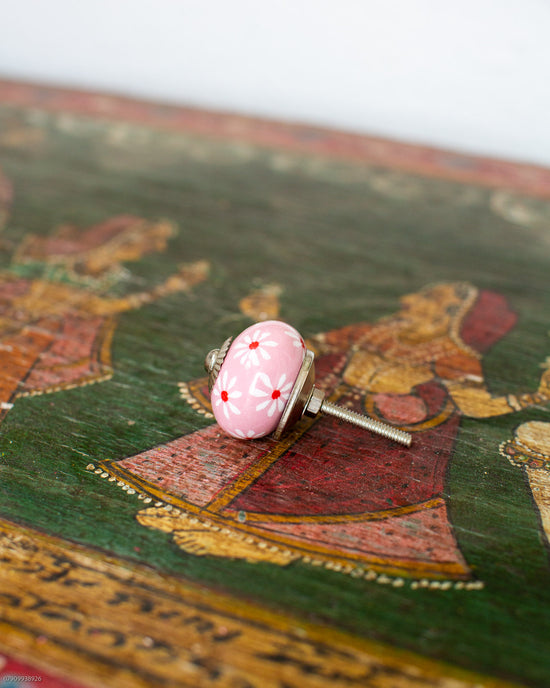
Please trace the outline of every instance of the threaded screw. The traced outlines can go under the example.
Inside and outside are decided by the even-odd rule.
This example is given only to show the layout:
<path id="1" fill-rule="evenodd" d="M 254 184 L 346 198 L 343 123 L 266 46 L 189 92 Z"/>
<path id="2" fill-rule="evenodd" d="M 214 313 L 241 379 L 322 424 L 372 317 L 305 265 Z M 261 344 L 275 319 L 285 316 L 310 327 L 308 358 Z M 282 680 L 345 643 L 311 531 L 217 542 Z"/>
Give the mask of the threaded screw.
<path id="1" fill-rule="evenodd" d="M 323 400 L 320 407 L 319 411 L 351 423 L 382 436 L 407 446 L 411 446 L 412 438 L 411 434 L 367 416 Z"/>

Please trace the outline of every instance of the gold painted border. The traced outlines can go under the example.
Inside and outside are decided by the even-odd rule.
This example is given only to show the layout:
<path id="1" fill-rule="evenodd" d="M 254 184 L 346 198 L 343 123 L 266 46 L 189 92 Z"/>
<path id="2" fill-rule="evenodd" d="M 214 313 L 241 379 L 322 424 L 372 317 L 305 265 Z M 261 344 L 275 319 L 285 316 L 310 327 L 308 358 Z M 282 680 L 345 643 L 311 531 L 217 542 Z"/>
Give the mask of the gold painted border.
<path id="1" fill-rule="evenodd" d="M 92 686 L 107 688 L 149 688 L 153 685 L 222 688 L 248 683 L 266 688 L 278 687 L 283 676 L 287 683 L 305 688 L 360 688 L 367 685 L 377 688 L 434 688 L 519 688 L 514 684 L 470 672 L 405 651 L 289 615 L 275 612 L 169 574 L 160 574 L 149 567 L 124 560 L 4 519 L 0 519 L 0 600 L 0 650 L 46 671 Z M 281 674 L 281 658 L 287 660 Z"/>

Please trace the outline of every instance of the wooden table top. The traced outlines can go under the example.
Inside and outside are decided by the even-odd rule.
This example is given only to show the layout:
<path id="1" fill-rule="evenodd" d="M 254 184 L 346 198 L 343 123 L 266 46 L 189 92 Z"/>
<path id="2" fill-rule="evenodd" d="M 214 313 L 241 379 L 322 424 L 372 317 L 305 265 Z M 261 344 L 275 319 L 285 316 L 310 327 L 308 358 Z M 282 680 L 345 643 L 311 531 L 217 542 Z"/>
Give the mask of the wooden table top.
<path id="1" fill-rule="evenodd" d="M 0 679 L 49 686 L 171 686 L 240 688 L 548 686 L 550 679 L 550 405 L 550 171 L 530 165 L 485 159 L 354 134 L 0 80 Z M 281 439 L 238 440 L 225 435 L 214 421 L 203 364 L 206 352 L 255 322 L 259 340 L 268 334 L 270 318 L 296 326 L 315 358 L 317 384 L 332 401 L 413 433 L 410 449 L 325 416 L 301 421 Z"/>

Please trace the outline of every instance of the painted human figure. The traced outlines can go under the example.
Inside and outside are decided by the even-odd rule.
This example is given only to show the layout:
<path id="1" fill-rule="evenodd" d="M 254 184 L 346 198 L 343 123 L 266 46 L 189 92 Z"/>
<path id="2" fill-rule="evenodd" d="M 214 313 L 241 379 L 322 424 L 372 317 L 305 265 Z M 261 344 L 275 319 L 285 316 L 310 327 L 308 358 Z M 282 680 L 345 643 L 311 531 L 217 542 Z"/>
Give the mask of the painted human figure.
<path id="1" fill-rule="evenodd" d="M 461 417 L 486 418 L 513 412 L 550 399 L 550 373 L 545 369 L 537 392 L 520 395 L 492 396 L 483 377 L 482 355 L 514 326 L 517 319 L 502 296 L 462 284 L 438 284 L 402 298 L 402 310 L 373 324 L 357 324 L 313 337 L 307 344 L 316 351 L 316 382 L 335 401 L 411 430 L 415 435 L 410 450 L 329 417 L 306 421 L 278 444 L 269 439 L 247 442 L 230 439 L 215 425 L 112 465 L 111 469 L 129 483 L 137 475 L 141 491 L 154 484 L 156 497 L 197 516 L 192 525 L 163 511 L 162 507 L 149 507 L 137 516 L 143 524 L 173 532 L 180 546 L 190 552 L 240 556 L 251 561 L 266 559 L 284 563 L 277 551 L 291 552 L 290 560 L 297 557 L 351 570 L 358 566 L 399 575 L 467 579 L 471 573 L 458 548 L 448 516 L 446 475 Z M 184 386 L 185 397 L 196 407 L 208 410 L 202 380 Z M 212 525 L 222 523 L 243 537 L 238 547 L 233 543 L 231 551 Z"/>
<path id="2" fill-rule="evenodd" d="M 549 554 L 550 552 L 550 423 L 545 421 L 528 421 L 521 424 L 515 429 L 513 438 L 501 443 L 499 448 L 501 455 L 505 457 L 514 465 L 520 468 L 525 474 L 539 517 L 541 536 Z"/>
<path id="3" fill-rule="evenodd" d="M 439 284 L 401 298 L 402 308 L 398 313 L 373 325 L 356 325 L 314 338 L 321 355 L 342 355 L 342 381 L 361 395 L 366 408 L 389 421 L 414 428 L 429 421 L 430 415 L 419 391 L 426 387 L 442 389 L 447 402 L 452 401 L 453 413 L 473 418 L 486 418 L 514 412 L 535 404 L 548 402 L 550 395 L 550 373 L 545 369 L 537 392 L 518 395 L 493 396 L 488 389 L 483 376 L 482 355 L 514 326 L 517 318 L 500 295 L 486 291 L 480 292 L 469 284 Z"/>
<path id="4" fill-rule="evenodd" d="M 108 378 L 112 373 L 110 362 L 110 342 L 118 314 L 137 308 L 170 293 L 186 290 L 206 277 L 208 265 L 202 261 L 186 266 L 153 289 L 120 297 L 110 296 L 109 290 L 125 277 L 124 263 L 134 261 L 151 252 L 163 251 L 176 228 L 168 221 L 149 221 L 131 215 L 119 215 L 84 230 L 69 226 L 61 227 L 50 237 L 27 235 L 15 251 L 9 269 L 0 273 L 0 418 L 10 409 L 18 396 L 31 395 L 64 389 Z M 0 222 L 6 222 L 12 195 L 11 184 L 0 174 Z"/>

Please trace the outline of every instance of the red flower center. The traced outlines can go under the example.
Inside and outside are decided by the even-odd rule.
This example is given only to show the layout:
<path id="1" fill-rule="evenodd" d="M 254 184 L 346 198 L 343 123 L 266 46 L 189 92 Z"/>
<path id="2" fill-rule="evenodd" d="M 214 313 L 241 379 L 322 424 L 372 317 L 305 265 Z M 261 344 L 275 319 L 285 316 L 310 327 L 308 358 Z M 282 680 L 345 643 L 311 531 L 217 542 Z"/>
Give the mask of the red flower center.
<path id="1" fill-rule="evenodd" d="M 227 391 L 223 390 L 221 393 L 221 398 L 223 402 L 227 402 L 229 398 Z"/>
<path id="2" fill-rule="evenodd" d="M 249 344 L 249 348 L 250 350 L 254 350 L 254 349 L 258 348 L 259 344 L 259 342 L 258 341 L 254 341 Z"/>
<path id="3" fill-rule="evenodd" d="M 275 400 L 277 399 L 281 396 L 281 392 L 278 390 L 274 390 L 271 395 L 273 400 Z"/>

